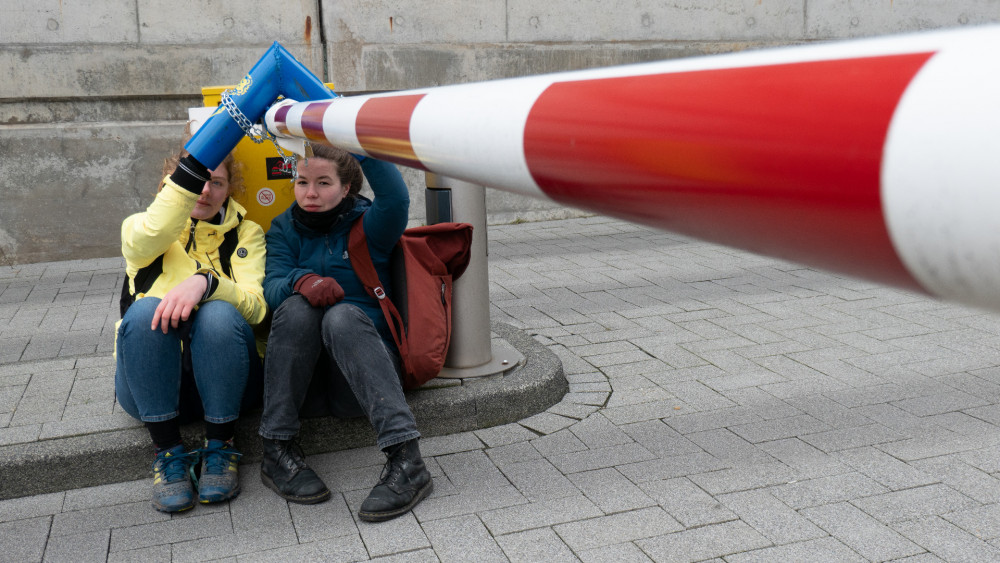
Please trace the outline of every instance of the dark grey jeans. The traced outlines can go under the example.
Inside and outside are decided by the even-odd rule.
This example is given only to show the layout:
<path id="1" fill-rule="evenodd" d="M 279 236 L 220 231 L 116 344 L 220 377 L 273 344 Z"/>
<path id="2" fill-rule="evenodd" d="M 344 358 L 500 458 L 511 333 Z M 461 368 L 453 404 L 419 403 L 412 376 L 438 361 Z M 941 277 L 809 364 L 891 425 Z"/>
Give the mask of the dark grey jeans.
<path id="1" fill-rule="evenodd" d="M 296 437 L 300 428 L 299 418 L 314 376 L 330 378 L 327 385 L 313 386 L 333 395 L 326 398 L 332 415 L 340 417 L 367 416 L 377 435 L 377 444 L 380 449 L 419 437 L 415 421 L 404 396 L 400 376 L 399 361 L 395 353 L 389 351 L 371 321 L 359 307 L 341 303 L 325 309 L 311 306 L 305 298 L 296 294 L 285 300 L 274 313 L 266 352 L 264 375 L 264 403 L 259 432 L 263 438 L 285 440 Z"/>

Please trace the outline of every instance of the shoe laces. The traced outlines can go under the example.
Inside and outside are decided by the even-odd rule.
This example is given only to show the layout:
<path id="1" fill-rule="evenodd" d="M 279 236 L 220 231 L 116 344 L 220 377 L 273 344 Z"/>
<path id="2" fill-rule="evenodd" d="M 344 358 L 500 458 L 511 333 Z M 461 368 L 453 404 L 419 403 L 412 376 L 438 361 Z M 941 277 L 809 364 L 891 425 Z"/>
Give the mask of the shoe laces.
<path id="1" fill-rule="evenodd" d="M 183 479 L 186 475 L 190 473 L 191 468 L 198 460 L 198 451 L 184 452 L 181 446 L 171 449 L 159 452 L 153 465 L 153 470 L 161 472 L 163 481 L 169 483 Z"/>
<path id="2" fill-rule="evenodd" d="M 280 454 L 277 460 L 278 465 L 282 465 L 287 458 L 289 467 L 294 467 L 296 473 L 308 467 L 304 459 L 304 454 L 298 442 L 293 439 L 282 443 L 280 441 Z"/>
<path id="3" fill-rule="evenodd" d="M 379 484 L 385 484 L 394 483 L 398 478 L 401 473 L 401 463 L 398 461 L 401 456 L 404 444 L 399 444 L 391 447 L 385 452 L 386 456 L 386 461 L 380 474 Z"/>
<path id="4" fill-rule="evenodd" d="M 236 451 L 231 440 L 227 441 L 215 440 L 207 440 L 205 446 L 199 452 L 205 463 L 204 474 L 223 474 L 227 469 L 231 462 L 235 462 L 243 455 Z"/>

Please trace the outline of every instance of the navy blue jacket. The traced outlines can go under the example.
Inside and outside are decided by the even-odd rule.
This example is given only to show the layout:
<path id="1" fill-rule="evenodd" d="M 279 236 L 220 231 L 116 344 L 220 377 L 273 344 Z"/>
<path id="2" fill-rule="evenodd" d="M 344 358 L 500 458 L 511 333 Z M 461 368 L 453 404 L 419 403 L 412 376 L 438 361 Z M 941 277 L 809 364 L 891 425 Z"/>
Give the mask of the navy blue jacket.
<path id="1" fill-rule="evenodd" d="M 391 349 L 395 347 L 382 311 L 376 299 L 368 295 L 353 269 L 347 255 L 348 235 L 354 220 L 367 210 L 363 222 L 370 253 L 377 272 L 391 299 L 389 264 L 392 250 L 407 226 L 409 202 L 408 190 L 397 168 L 390 163 L 366 157 L 361 163 L 362 169 L 374 193 L 374 201 L 357 195 L 354 207 L 339 218 L 328 233 L 318 233 L 293 219 L 291 207 L 273 219 L 266 237 L 266 261 L 263 288 L 265 300 L 272 311 L 293 294 L 296 281 L 305 274 L 312 273 L 336 279 L 345 292 L 344 302 L 359 306 L 370 318 Z"/>

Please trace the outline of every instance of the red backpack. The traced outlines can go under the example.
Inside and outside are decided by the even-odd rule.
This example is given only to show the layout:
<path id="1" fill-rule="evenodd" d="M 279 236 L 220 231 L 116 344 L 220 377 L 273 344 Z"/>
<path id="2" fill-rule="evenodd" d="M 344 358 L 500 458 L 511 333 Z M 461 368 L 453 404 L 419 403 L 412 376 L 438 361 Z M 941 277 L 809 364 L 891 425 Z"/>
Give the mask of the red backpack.
<path id="1" fill-rule="evenodd" d="M 467 223 L 443 223 L 408 229 L 404 232 L 393 252 L 391 267 L 395 304 L 386 294 L 372 262 L 364 232 L 362 216 L 353 223 L 349 237 L 348 255 L 355 272 L 369 294 L 378 300 L 402 359 L 404 388 L 413 389 L 436 377 L 444 365 L 448 350 L 451 334 L 452 284 L 465 270 L 469 262 L 473 226 Z"/>

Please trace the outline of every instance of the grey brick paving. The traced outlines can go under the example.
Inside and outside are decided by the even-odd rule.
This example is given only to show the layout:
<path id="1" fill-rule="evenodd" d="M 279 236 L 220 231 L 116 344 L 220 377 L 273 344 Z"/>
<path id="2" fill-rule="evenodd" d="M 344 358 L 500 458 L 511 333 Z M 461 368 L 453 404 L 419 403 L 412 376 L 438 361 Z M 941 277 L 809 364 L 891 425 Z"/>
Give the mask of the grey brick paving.
<path id="1" fill-rule="evenodd" d="M 553 530 L 546 528 L 540 528 L 498 537 L 497 541 L 503 550 L 509 561 L 529 563 L 541 561 L 562 562 L 574 562 L 578 560 L 571 550 L 556 534 Z"/>
<path id="2" fill-rule="evenodd" d="M 839 503 L 803 510 L 803 514 L 843 543 L 868 559 L 874 561 L 884 561 L 922 554 L 925 550 L 891 529 L 887 528 L 873 518 L 848 503 Z"/>
<path id="3" fill-rule="evenodd" d="M 577 553 L 581 560 L 586 563 L 597 563 L 611 561 L 626 563 L 648 563 L 653 561 L 640 550 L 634 543 L 622 543 L 589 550 L 584 550 Z"/>
<path id="4" fill-rule="evenodd" d="M 864 562 L 865 559 L 842 543 L 831 537 L 753 550 L 724 557 L 727 563 L 770 563 L 782 561 L 814 561 L 820 559 L 824 561 L 843 563 Z M 922 563 L 915 560 L 911 561 L 907 558 L 898 561 L 910 561 L 910 563 Z M 933 563 L 931 560 L 923 563 Z"/>
<path id="5" fill-rule="evenodd" d="M 44 561 L 49 562 L 65 562 L 70 563 L 101 562 L 105 561 L 107 557 L 110 530 L 105 528 L 92 532 L 50 538 L 46 545 Z"/>
<path id="6" fill-rule="evenodd" d="M 766 491 L 760 489 L 718 496 L 720 501 L 743 521 L 765 536 L 775 544 L 785 544 L 799 542 L 823 537 L 827 534 L 802 514 L 777 499 Z"/>
<path id="7" fill-rule="evenodd" d="M 409 515 L 378 525 L 357 522 L 356 511 L 385 460 L 373 447 L 313 456 L 313 465 L 335 492 L 330 502 L 315 506 L 289 505 L 261 485 L 256 462 L 241 466 L 244 491 L 235 501 L 169 517 L 150 509 L 148 479 L 0 502 L 0 561 L 358 561 L 706 561 L 730 563 L 788 561 L 1000 561 L 1000 317 L 902 292 L 607 219 L 591 218 L 490 227 L 490 314 L 531 334 L 561 359 L 571 390 L 561 402 L 540 414 L 512 424 L 423 440 L 422 448 L 435 481 L 435 492 Z M 111 348 L 122 262 L 113 258 L 0 267 L 0 446 L 137 427 L 114 405 Z"/>
<path id="8" fill-rule="evenodd" d="M 517 463 L 505 464 L 501 466 L 501 470 L 506 478 L 512 484 L 527 498 L 533 500 L 562 497 L 579 493 L 579 489 L 561 472 L 557 469 L 546 459 L 536 459 Z"/>
<path id="9" fill-rule="evenodd" d="M 436 521 L 423 526 L 438 558 L 444 563 L 474 561 L 487 563 L 492 562 L 506 562 L 507 560 L 499 546 L 480 520 L 474 516 L 468 516 Z"/>
<path id="10" fill-rule="evenodd" d="M 491 533 L 496 536 L 573 521 L 601 516 L 603 512 L 590 500 L 580 494 L 570 496 L 558 497 L 528 504 L 519 505 L 483 512 L 479 516 Z"/>
<path id="11" fill-rule="evenodd" d="M 774 545 L 767 538 L 742 521 L 732 521 L 689 529 L 648 539 L 638 540 L 637 544 L 656 561 L 700 561 L 715 557 L 721 557 Z"/>
<path id="12" fill-rule="evenodd" d="M 577 551 L 646 538 L 654 537 L 681 530 L 682 526 L 663 509 L 658 506 L 557 525 L 553 528 L 566 543 Z"/>
<path id="13" fill-rule="evenodd" d="M 946 561 L 993 561 L 1000 560 L 1000 549 L 980 539 L 950 523 L 940 518 L 934 517 L 927 517 L 920 519 L 897 523 L 894 528 L 915 543 L 934 553 Z"/>

